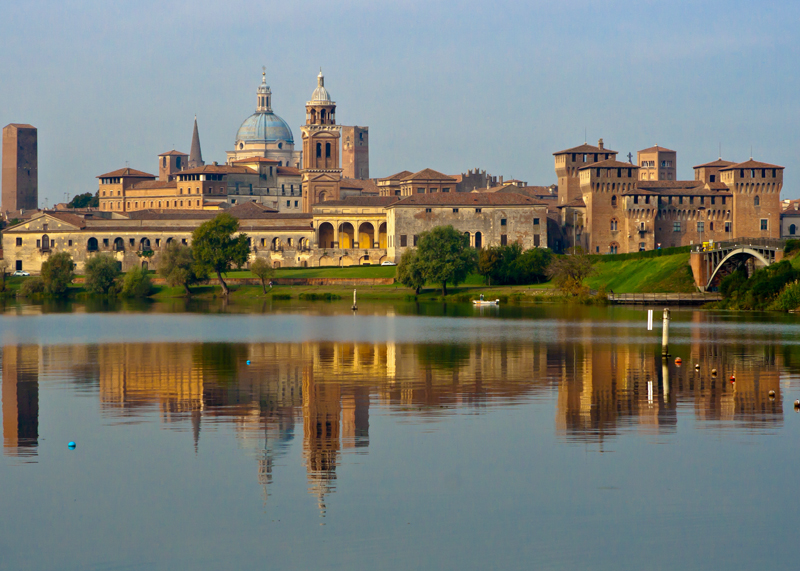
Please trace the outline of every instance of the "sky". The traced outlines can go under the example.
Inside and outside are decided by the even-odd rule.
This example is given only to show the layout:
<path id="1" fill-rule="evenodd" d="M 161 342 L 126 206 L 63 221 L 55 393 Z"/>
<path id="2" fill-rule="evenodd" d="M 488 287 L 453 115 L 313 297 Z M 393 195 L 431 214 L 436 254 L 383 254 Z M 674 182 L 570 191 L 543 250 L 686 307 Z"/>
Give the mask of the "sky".
<path id="1" fill-rule="evenodd" d="M 601 139 L 621 156 L 657 144 L 677 151 L 678 179 L 693 179 L 692 166 L 719 158 L 741 162 L 752 157 L 786 167 L 783 198 L 800 198 L 796 136 L 800 122 L 798 62 L 800 58 L 800 3 L 771 1 L 649 1 L 625 2 L 582 0 L 511 2 L 413 0 L 402 2 L 363 0 L 274 2 L 261 0 L 214 2 L 208 0 L 60 1 L 3 2 L 4 31 L 0 38 L 0 125 L 29 122 L 38 128 L 40 205 L 51 205 L 77 193 L 97 191 L 96 175 L 127 166 L 157 174 L 157 155 L 174 148 L 189 153 L 193 120 L 196 114 L 205 162 L 224 162 L 240 125 L 254 110 L 263 65 L 272 90 L 274 111 L 288 122 L 300 149 L 300 126 L 320 68 L 336 105 L 339 124 L 370 127 L 370 176 L 379 177 L 428 167 L 451 175 L 474 168 L 541 186 L 556 183 L 552 152 Z"/>

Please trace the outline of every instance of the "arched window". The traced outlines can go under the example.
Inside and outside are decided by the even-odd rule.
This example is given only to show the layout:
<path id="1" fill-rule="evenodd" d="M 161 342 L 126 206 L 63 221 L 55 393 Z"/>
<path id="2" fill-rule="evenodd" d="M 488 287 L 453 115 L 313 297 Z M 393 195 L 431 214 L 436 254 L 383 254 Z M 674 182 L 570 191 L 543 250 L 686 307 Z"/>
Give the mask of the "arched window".
<path id="1" fill-rule="evenodd" d="M 615 242 L 612 242 L 609 246 L 609 253 L 612 254 L 617 254 L 619 249 L 619 244 Z"/>
<path id="2" fill-rule="evenodd" d="M 616 207 L 617 205 L 617 196 L 615 195 L 614 194 L 611 198 L 611 205 L 612 207 Z"/>
<path id="3" fill-rule="evenodd" d="M 88 239 L 87 246 L 87 251 L 93 252 L 98 250 L 98 241 L 96 238 L 92 237 Z"/>
<path id="4" fill-rule="evenodd" d="M 320 158 L 322 155 L 322 147 L 321 143 L 318 142 L 316 146 L 316 157 Z"/>
<path id="5" fill-rule="evenodd" d="M 613 231 L 617 231 L 618 229 L 618 221 L 616 218 L 612 218 L 610 222 L 610 230 Z"/>
<path id="6" fill-rule="evenodd" d="M 795 235 L 796 233 L 796 229 L 797 229 L 795 224 L 791 224 L 789 227 L 789 234 L 791 235 Z"/>
<path id="7" fill-rule="evenodd" d="M 326 143 L 325 151 L 326 155 L 325 153 L 326 158 L 330 158 L 331 156 L 331 145 L 330 143 Z"/>
<path id="8" fill-rule="evenodd" d="M 325 110 L 324 109 L 320 111 L 320 120 L 323 124 L 325 122 L 326 114 Z"/>
<path id="9" fill-rule="evenodd" d="M 760 204 L 760 199 L 758 195 L 757 194 L 754 198 L 754 206 L 759 206 Z"/>

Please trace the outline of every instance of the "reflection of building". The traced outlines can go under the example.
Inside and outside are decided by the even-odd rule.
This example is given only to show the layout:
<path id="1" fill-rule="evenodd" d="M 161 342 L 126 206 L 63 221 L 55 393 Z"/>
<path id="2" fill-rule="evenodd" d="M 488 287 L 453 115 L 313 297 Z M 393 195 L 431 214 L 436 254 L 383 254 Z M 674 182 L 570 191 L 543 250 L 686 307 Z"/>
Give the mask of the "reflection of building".
<path id="1" fill-rule="evenodd" d="M 38 346 L 5 346 L 2 351 L 2 402 L 4 453 L 11 456 L 28 456 L 35 455 L 38 444 L 38 404 L 39 350 Z"/>

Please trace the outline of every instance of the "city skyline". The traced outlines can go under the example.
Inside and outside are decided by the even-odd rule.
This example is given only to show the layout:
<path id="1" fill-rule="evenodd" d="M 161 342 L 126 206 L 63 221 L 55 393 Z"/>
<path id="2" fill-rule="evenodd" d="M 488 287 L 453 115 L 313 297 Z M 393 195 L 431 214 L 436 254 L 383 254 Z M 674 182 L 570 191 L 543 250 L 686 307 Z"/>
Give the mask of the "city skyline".
<path id="1" fill-rule="evenodd" d="M 691 167 L 718 158 L 741 162 L 750 156 L 787 167 L 783 198 L 797 198 L 794 173 L 799 165 L 790 139 L 799 119 L 791 96 L 798 90 L 792 64 L 799 45 L 789 27 L 800 8 L 785 2 L 746 4 L 741 2 L 602 4 L 588 1 L 556 6 L 542 4 L 417 3 L 376 7 L 363 2 L 344 3 L 332 11 L 321 2 L 292 6 L 227 7 L 223 13 L 210 3 L 193 4 L 133 3 L 113 7 L 89 1 L 77 8 L 47 2 L 10 6 L 7 10 L 8 32 L 0 42 L 4 79 L 0 88 L 0 123 L 30 123 L 39 129 L 39 204 L 62 202 L 66 195 L 96 191 L 95 175 L 127 165 L 153 173 L 156 154 L 173 149 L 189 151 L 193 118 L 197 115 L 205 162 L 224 161 L 242 121 L 253 112 L 253 94 L 265 65 L 275 111 L 287 120 L 297 140 L 319 67 L 323 70 L 342 125 L 369 125 L 371 177 L 385 177 L 403 169 L 414 171 L 428 167 L 453 175 L 475 167 L 535 184 L 555 184 L 552 152 L 601 138 L 622 157 L 655 144 L 677 150 L 677 178 L 692 179 Z M 33 45 L 24 38 L 42 38 Z"/>

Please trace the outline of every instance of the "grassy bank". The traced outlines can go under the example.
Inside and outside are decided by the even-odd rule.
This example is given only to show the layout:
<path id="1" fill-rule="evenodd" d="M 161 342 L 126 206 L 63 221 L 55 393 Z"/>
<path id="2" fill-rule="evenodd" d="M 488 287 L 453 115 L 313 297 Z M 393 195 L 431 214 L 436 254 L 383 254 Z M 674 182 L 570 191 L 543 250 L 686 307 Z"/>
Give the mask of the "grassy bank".
<path id="1" fill-rule="evenodd" d="M 689 265 L 690 254 L 686 251 L 681 253 L 656 257 L 629 257 L 625 259 L 612 259 L 606 260 L 599 258 L 594 265 L 596 273 L 585 280 L 585 284 L 594 289 L 604 288 L 615 293 L 656 293 L 665 292 L 688 293 L 696 291 Z"/>

